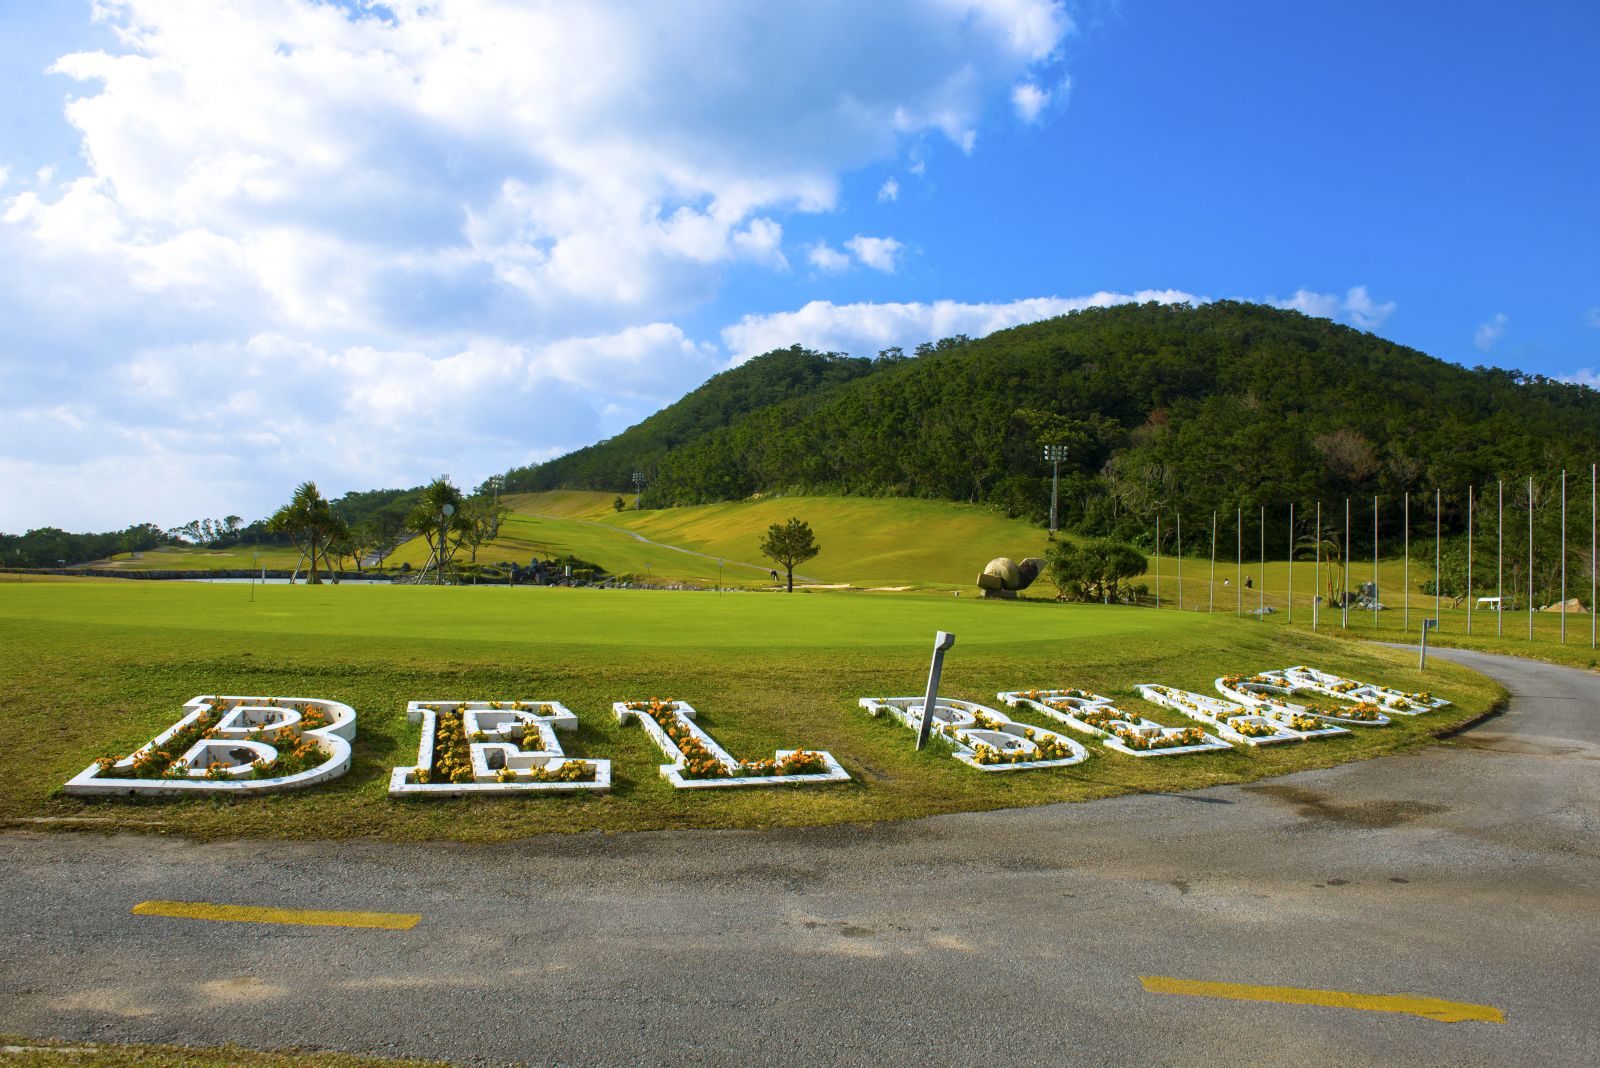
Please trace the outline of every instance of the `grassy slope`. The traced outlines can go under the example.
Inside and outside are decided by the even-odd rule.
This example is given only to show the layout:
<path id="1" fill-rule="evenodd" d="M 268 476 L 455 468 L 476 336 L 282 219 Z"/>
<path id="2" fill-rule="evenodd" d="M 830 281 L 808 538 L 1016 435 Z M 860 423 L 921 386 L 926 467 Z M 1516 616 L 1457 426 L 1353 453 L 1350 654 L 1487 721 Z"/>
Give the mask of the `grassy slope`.
<path id="1" fill-rule="evenodd" d="M 292 547 L 239 545 L 224 549 L 208 549 L 201 547 L 168 546 L 142 552 L 137 559 L 127 553 L 118 554 L 106 561 L 97 561 L 91 567 L 132 571 L 169 570 L 225 570 L 264 567 L 271 569 L 293 569 L 301 560 L 301 553 Z M 257 560 L 252 560 L 252 552 L 261 554 Z"/>
<path id="2" fill-rule="evenodd" d="M 1436 730 L 1487 709 L 1501 691 L 1481 676 L 1441 663 L 1419 678 L 1406 654 L 1198 614 L 964 598 L 409 587 L 264 587 L 253 604 L 239 587 L 108 582 L 0 585 L 0 637 L 11 666 L 0 678 L 0 818 L 66 820 L 43 826 L 147 829 L 213 837 L 229 835 L 497 839 L 548 831 L 819 824 L 1083 799 L 1134 790 L 1177 789 L 1264 776 L 1420 744 Z M 947 695 L 989 701 L 998 689 L 1079 685 L 1116 695 L 1162 722 L 1180 721 L 1131 699 L 1132 685 L 1149 680 L 1206 690 L 1215 675 L 1307 662 L 1407 688 L 1428 687 L 1459 702 L 1454 709 L 1349 737 L 1261 751 L 1139 761 L 1100 751 L 1084 766 L 1056 771 L 984 775 L 935 752 L 914 753 L 909 732 L 858 711 L 858 696 L 916 693 L 924 682 L 931 631 L 942 626 L 959 636 L 944 673 Z M 60 796 L 57 788 L 100 754 L 131 751 L 174 720 L 182 701 L 203 692 L 319 696 L 350 702 L 361 716 L 353 770 L 339 783 L 293 795 L 242 801 L 86 802 Z M 395 803 L 385 796 L 389 768 L 414 761 L 418 732 L 403 717 L 407 699 L 560 699 L 581 716 L 570 753 L 612 758 L 616 786 L 611 796 Z M 808 790 L 675 792 L 655 774 L 661 758 L 638 727 L 619 729 L 608 714 L 611 700 L 653 696 L 688 699 L 720 742 L 746 758 L 797 745 L 831 750 L 856 777 L 852 784 Z"/>
<path id="3" fill-rule="evenodd" d="M 507 497 L 516 513 L 499 542 L 479 552 L 479 562 L 570 552 L 617 572 L 649 573 L 653 577 L 713 581 L 717 575 L 716 562 L 642 543 L 624 533 L 631 531 L 658 542 L 756 566 L 723 568 L 725 583 L 763 584 L 767 564 L 756 546 L 769 525 L 797 515 L 811 524 L 823 551 L 798 571 L 826 583 L 971 587 L 986 561 L 1002 554 L 1017 558 L 1043 553 L 1045 532 L 1025 522 L 1006 519 L 986 509 L 943 501 L 872 498 L 776 498 L 671 509 L 615 512 L 615 494 L 581 491 L 556 491 Z M 426 554 L 420 547 L 407 547 L 394 557 L 419 565 Z"/>

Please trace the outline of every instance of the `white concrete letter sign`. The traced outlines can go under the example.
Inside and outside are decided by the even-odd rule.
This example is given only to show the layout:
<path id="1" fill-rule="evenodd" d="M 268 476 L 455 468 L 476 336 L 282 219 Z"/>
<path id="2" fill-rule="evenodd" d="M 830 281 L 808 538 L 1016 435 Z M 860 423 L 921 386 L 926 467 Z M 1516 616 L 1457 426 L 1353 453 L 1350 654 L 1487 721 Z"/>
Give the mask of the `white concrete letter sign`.
<path id="1" fill-rule="evenodd" d="M 567 758 L 555 732 L 576 730 L 577 717 L 561 703 L 550 701 L 436 701 L 407 703 L 407 719 L 422 726 L 417 765 L 393 768 L 389 792 L 392 797 L 457 797 L 472 794 L 511 795 L 530 793 L 607 790 L 611 784 L 610 760 Z"/>
<path id="2" fill-rule="evenodd" d="M 297 789 L 339 777 L 351 767 L 351 742 L 356 732 L 356 713 L 349 706 L 329 700 L 278 697 L 198 696 L 185 704 L 186 716 L 127 757 L 102 757 L 65 785 L 64 792 L 79 796 L 179 796 L 196 793 L 254 794 Z"/>
<path id="3" fill-rule="evenodd" d="M 955 759 L 983 771 L 1005 771 L 1068 766 L 1085 760 L 1088 754 L 1082 745 L 1054 731 L 1017 722 L 997 711 L 972 702 L 940 698 L 936 702 L 932 730 L 953 743 Z M 920 731 L 926 697 L 896 697 L 892 698 L 863 698 L 857 703 L 875 717 L 886 711 L 912 731 Z"/>
<path id="4" fill-rule="evenodd" d="M 615 702 L 612 709 L 619 723 L 626 724 L 631 717 L 637 720 L 671 763 L 660 767 L 660 774 L 678 788 L 740 787 L 849 781 L 850 776 L 828 751 L 778 750 L 774 758 L 749 762 L 739 761 L 722 748 L 709 733 L 693 721 L 697 711 L 683 701 L 647 701 Z"/>
<path id="5" fill-rule="evenodd" d="M 1187 754 L 1231 749 L 1229 745 L 1197 728 L 1172 728 L 1118 709 L 1110 698 L 1079 689 L 1053 689 L 1004 692 L 996 696 L 1009 707 L 1026 706 L 1079 732 L 1100 737 L 1104 746 L 1129 756 L 1148 757 Z"/>
<path id="6" fill-rule="evenodd" d="M 1349 733 L 1344 728 L 1325 724 L 1311 717 L 1303 717 L 1302 728 L 1296 728 L 1255 708 L 1248 708 L 1226 700 L 1154 684 L 1141 684 L 1136 688 L 1144 699 L 1214 727 L 1223 739 L 1253 747 L 1302 741 L 1309 737 Z"/>
<path id="7" fill-rule="evenodd" d="M 1407 715 L 1415 715 L 1446 706 L 1449 702 L 1426 693 L 1407 693 L 1379 685 L 1359 682 L 1301 665 L 1268 674 L 1281 677 L 1295 688 L 1342 700 L 1380 704 L 1386 711 Z"/>
<path id="8" fill-rule="evenodd" d="M 1390 725 L 1390 719 L 1382 713 L 1376 703 L 1365 701 L 1354 705 L 1296 704 L 1288 699 L 1296 694 L 1294 685 L 1277 673 L 1265 673 L 1252 676 L 1227 676 L 1217 679 L 1214 684 L 1221 695 L 1229 700 L 1253 709 L 1297 731 L 1310 732 L 1327 725 L 1380 727 Z"/>

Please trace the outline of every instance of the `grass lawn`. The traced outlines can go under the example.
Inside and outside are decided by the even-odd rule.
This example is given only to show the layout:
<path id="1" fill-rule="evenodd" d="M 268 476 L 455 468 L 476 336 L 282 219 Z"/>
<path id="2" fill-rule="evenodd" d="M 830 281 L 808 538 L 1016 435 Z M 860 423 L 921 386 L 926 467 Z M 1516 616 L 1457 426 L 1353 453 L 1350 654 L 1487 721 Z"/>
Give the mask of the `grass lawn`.
<path id="1" fill-rule="evenodd" d="M 0 1034 L 0 1063 L 43 1068 L 58 1066 L 92 1066 L 96 1068 L 136 1065 L 148 1068 L 221 1068 L 238 1065 L 253 1068 L 423 1068 L 440 1065 L 445 1062 L 394 1059 L 329 1052 L 288 1050 L 258 1051 L 237 1046 L 211 1047 L 60 1041 L 27 1038 L 17 1035 Z"/>
<path id="2" fill-rule="evenodd" d="M 0 819 L 40 827 L 169 831 L 198 836 L 449 838 L 491 841 L 549 831 L 827 824 L 1084 799 L 1132 791 L 1179 789 L 1261 777 L 1425 744 L 1434 733 L 1486 711 L 1503 696 L 1497 684 L 1440 661 L 1422 679 L 1407 654 L 1222 616 L 1046 602 L 986 602 L 963 596 L 673 592 L 491 587 L 262 586 L 251 603 L 244 587 L 107 581 L 0 584 L 0 641 L 8 653 L 0 680 Z M 1452 708 L 1350 736 L 1248 752 L 1136 760 L 1091 745 L 1092 759 L 1071 769 L 980 773 L 932 750 L 917 754 L 909 731 L 858 710 L 857 697 L 920 694 L 936 628 L 954 631 L 959 639 L 946 664 L 943 694 L 992 703 L 996 690 L 1072 685 L 1098 690 L 1163 723 L 1186 722 L 1131 697 L 1134 684 L 1152 681 L 1208 692 L 1215 676 L 1305 663 L 1410 690 L 1429 689 L 1457 702 Z M 182 701 L 205 692 L 331 698 L 351 704 L 360 715 L 354 766 L 342 781 L 294 794 L 243 800 L 84 801 L 59 795 L 58 787 L 100 755 L 130 752 L 176 719 Z M 386 795 L 390 767 L 415 762 L 418 731 L 403 716 L 407 699 L 559 699 L 581 717 L 569 754 L 612 758 L 615 786 L 609 796 L 397 802 Z M 831 750 L 855 777 L 851 784 L 803 789 L 676 792 L 656 774 L 662 759 L 639 727 L 619 728 L 609 716 L 610 701 L 653 697 L 686 699 L 702 713 L 701 722 L 737 757 L 752 758 L 795 746 Z"/>

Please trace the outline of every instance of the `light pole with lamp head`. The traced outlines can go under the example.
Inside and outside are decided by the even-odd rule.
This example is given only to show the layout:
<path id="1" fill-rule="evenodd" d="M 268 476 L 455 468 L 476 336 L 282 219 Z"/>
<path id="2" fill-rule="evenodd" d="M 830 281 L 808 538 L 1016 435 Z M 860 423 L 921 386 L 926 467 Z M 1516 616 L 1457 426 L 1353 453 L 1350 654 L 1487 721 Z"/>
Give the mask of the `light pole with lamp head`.
<path id="1" fill-rule="evenodd" d="M 1057 531 L 1059 472 L 1059 465 L 1068 458 L 1068 448 L 1064 445 L 1046 445 L 1043 449 L 1043 460 L 1053 466 L 1049 532 L 1052 538 Z"/>

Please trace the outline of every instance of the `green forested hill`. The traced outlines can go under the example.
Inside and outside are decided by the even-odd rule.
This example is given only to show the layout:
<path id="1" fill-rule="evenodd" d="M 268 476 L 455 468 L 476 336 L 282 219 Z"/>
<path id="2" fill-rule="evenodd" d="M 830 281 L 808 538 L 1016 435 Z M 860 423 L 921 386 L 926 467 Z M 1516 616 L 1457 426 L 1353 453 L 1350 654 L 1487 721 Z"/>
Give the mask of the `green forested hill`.
<path id="1" fill-rule="evenodd" d="M 774 492 L 931 497 L 993 504 L 1012 514 L 1038 516 L 1048 507 L 1049 481 L 1039 453 L 1042 443 L 1067 443 L 1073 459 L 1063 469 L 1063 525 L 1093 531 L 1145 529 L 1156 510 L 1180 509 L 1192 517 L 1297 502 L 1447 491 L 1447 528 L 1467 486 L 1588 467 L 1600 447 L 1600 392 L 1515 372 L 1457 366 L 1346 326 L 1264 306 L 1221 301 L 1197 307 L 1152 304 L 1088 310 L 972 340 L 955 339 L 924 347 L 915 358 L 853 359 L 788 349 L 751 360 L 613 439 L 509 477 L 512 489 L 584 488 L 622 490 L 634 469 L 647 472 L 646 506 L 700 503 Z"/>

